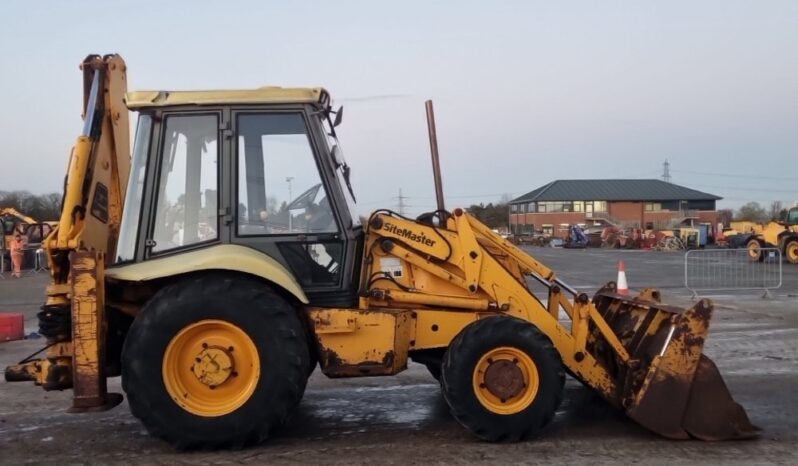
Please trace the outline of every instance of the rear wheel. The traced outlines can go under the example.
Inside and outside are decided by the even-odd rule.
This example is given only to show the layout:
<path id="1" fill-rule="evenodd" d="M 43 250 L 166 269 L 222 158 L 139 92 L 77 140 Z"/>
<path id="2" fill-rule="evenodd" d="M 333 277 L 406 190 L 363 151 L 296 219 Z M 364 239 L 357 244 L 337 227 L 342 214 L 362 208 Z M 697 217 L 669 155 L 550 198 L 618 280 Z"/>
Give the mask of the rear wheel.
<path id="1" fill-rule="evenodd" d="M 785 255 L 790 263 L 794 264 L 798 264 L 798 240 L 790 240 L 787 244 L 785 248 Z"/>
<path id="2" fill-rule="evenodd" d="M 264 440 L 274 428 L 283 423 L 304 392 L 309 364 L 308 348 L 303 328 L 292 306 L 260 281 L 235 274 L 213 273 L 187 279 L 163 288 L 144 307 L 133 323 L 127 336 L 122 355 L 123 387 L 127 394 L 132 413 L 141 420 L 149 432 L 179 448 L 215 448 L 238 447 Z"/>
<path id="3" fill-rule="evenodd" d="M 429 363 L 424 365 L 426 366 L 426 367 L 431 376 L 437 381 L 440 381 L 441 375 L 441 364 L 439 363 Z"/>
<path id="4" fill-rule="evenodd" d="M 758 239 L 750 239 L 747 244 L 747 250 L 748 256 L 750 261 L 755 262 L 760 262 L 764 260 L 764 255 L 762 251 L 762 246 Z"/>
<path id="5" fill-rule="evenodd" d="M 454 417 L 479 438 L 490 441 L 518 441 L 538 434 L 551 420 L 562 399 L 564 379 L 564 372 L 559 355 L 548 338 L 533 325 L 520 319 L 505 317 L 490 317 L 470 324 L 452 342 L 443 361 L 441 381 L 442 391 Z"/>

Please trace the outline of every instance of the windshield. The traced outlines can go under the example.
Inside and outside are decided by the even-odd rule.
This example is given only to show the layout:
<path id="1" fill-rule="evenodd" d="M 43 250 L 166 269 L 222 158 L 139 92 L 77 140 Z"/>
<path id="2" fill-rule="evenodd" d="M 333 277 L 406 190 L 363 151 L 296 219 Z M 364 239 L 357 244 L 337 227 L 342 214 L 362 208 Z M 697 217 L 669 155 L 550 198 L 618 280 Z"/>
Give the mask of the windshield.
<path id="1" fill-rule="evenodd" d="M 140 115 L 135 136 L 130 175 L 125 200 L 117 249 L 117 255 L 116 262 L 123 262 L 135 259 L 135 249 L 139 223 L 147 160 L 147 154 L 150 142 L 152 120 L 149 115 Z"/>
<path id="2" fill-rule="evenodd" d="M 786 224 L 791 225 L 798 224 L 798 208 L 792 208 L 788 213 Z"/>
<path id="3" fill-rule="evenodd" d="M 326 138 L 327 148 L 333 160 L 338 181 L 342 188 L 352 220 L 352 226 L 358 226 L 361 224 L 357 209 L 356 202 L 352 190 L 350 169 L 345 160 L 343 155 L 343 151 L 328 118 L 321 119 Z"/>

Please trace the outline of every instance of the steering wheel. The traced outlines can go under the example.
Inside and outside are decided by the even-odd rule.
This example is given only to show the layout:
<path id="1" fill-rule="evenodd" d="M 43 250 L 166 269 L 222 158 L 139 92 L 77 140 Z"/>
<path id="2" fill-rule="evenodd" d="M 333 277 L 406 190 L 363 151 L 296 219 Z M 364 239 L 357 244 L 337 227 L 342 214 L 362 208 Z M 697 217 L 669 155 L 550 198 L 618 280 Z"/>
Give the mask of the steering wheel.
<path id="1" fill-rule="evenodd" d="M 331 230 L 330 226 L 334 225 L 334 218 L 327 198 L 326 196 L 319 200 L 318 204 L 314 206 L 314 212 L 309 220 L 308 227 L 310 232 L 326 232 Z"/>

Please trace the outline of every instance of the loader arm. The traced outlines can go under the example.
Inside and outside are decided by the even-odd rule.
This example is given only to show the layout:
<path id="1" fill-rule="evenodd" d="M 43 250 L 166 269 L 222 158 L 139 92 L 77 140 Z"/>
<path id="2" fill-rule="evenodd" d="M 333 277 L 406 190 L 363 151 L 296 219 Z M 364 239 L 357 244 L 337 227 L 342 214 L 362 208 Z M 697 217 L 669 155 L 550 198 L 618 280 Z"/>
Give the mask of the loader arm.
<path id="1" fill-rule="evenodd" d="M 453 335 L 473 320 L 503 313 L 531 323 L 546 335 L 558 352 L 563 364 L 572 375 L 645 427 L 667 437 L 714 439 L 747 437 L 755 432 L 743 409 L 733 401 L 714 365 L 702 352 L 712 312 L 712 303 L 704 299 L 687 310 L 660 303 L 659 291 L 648 289 L 635 298 L 617 295 L 613 281 L 592 296 L 578 292 L 559 280 L 552 270 L 495 233 L 468 213 L 456 208 L 453 214 L 441 215 L 439 224 L 408 219 L 389 211 L 378 211 L 370 217 L 363 267 L 361 308 L 367 313 L 383 308 L 388 314 L 410 308 L 417 324 L 408 347 L 409 352 L 447 347 L 448 339 L 438 337 L 442 333 Z M 541 300 L 526 282 L 528 276 L 548 289 L 548 295 Z M 430 332 L 424 330 L 422 322 L 443 322 Z M 331 327 L 322 331 L 342 332 Z M 357 317 L 351 316 L 350 328 Z M 568 317 L 561 321 L 561 311 Z"/>
<path id="2" fill-rule="evenodd" d="M 46 357 L 7 368 L 7 377 L 32 379 L 47 390 L 73 388 L 73 411 L 97 410 L 118 404 L 122 396 L 107 396 L 104 372 L 104 269 L 114 254 L 118 237 L 130 164 L 130 148 L 128 111 L 124 104 L 126 88 L 126 64 L 119 55 L 89 55 L 81 64 L 84 86 L 83 113 L 84 127 L 69 156 L 60 222 L 44 242 L 50 268 L 51 279 L 46 292 L 46 302 L 39 314 L 40 331 L 47 339 Z"/>

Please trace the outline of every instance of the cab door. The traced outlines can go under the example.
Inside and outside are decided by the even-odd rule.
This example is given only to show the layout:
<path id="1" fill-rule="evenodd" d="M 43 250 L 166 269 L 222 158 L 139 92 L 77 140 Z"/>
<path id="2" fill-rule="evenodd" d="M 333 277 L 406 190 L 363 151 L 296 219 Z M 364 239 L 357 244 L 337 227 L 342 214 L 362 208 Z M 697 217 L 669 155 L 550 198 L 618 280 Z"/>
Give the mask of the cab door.
<path id="1" fill-rule="evenodd" d="M 147 259 L 227 241 L 227 235 L 219 220 L 219 211 L 226 203 L 219 194 L 223 192 L 223 146 L 219 135 L 224 123 L 222 111 L 209 110 L 188 112 L 183 111 L 169 112 L 159 116 L 160 138 L 156 143 L 158 157 L 153 158 L 149 169 L 152 174 L 150 190 L 154 195 L 151 201 L 151 216 L 144 245 Z"/>
<path id="2" fill-rule="evenodd" d="M 354 294 L 350 273 L 354 254 L 347 254 L 347 238 L 335 195 L 337 188 L 331 168 L 322 156 L 322 150 L 311 136 L 310 116 L 303 108 L 288 108 L 265 111 L 233 111 L 233 150 L 236 187 L 232 195 L 234 211 L 231 236 L 234 243 L 245 245 L 264 252 L 289 268 L 314 305 L 351 305 Z"/>

